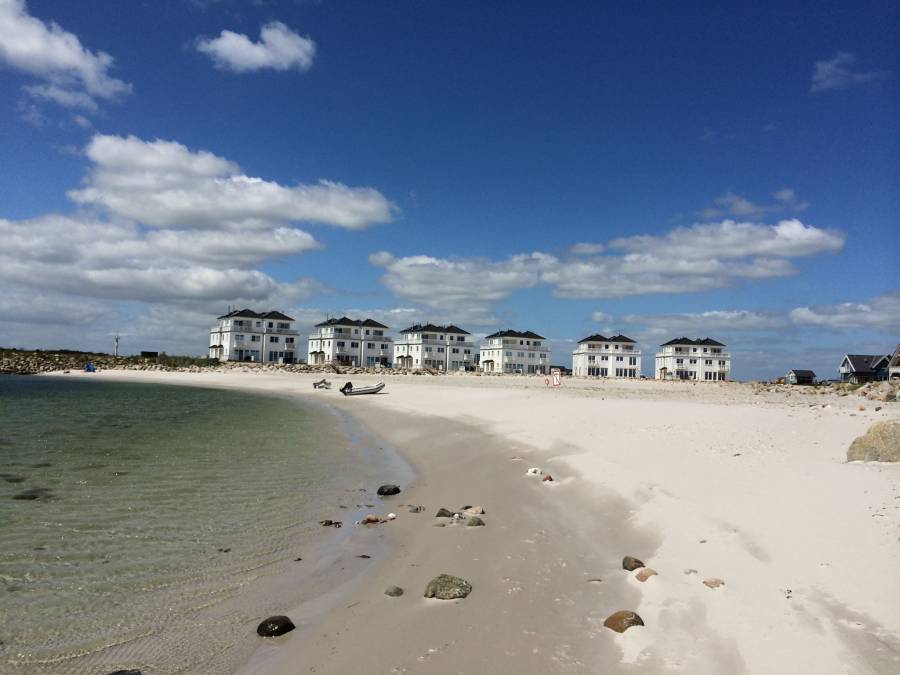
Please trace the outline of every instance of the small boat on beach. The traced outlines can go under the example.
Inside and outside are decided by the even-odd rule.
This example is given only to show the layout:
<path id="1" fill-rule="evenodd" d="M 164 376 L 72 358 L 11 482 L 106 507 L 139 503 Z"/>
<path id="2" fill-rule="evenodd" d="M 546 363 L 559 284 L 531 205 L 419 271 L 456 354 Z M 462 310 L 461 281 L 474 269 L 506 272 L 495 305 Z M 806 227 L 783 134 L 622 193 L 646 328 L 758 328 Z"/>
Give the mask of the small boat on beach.
<path id="1" fill-rule="evenodd" d="M 380 382 L 374 385 L 364 387 L 354 388 L 351 382 L 348 382 L 340 388 L 341 393 L 346 396 L 372 394 L 376 394 L 382 391 L 385 386 L 384 382 Z"/>

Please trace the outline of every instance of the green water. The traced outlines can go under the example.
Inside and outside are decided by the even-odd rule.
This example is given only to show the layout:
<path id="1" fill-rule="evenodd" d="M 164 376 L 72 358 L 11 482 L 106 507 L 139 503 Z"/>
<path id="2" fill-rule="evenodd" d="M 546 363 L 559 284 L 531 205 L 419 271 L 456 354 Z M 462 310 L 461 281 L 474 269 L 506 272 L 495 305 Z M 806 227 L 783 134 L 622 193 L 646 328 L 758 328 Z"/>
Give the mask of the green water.
<path id="1" fill-rule="evenodd" d="M 102 673 L 126 665 L 150 672 L 206 672 L 203 663 L 245 637 L 248 625 L 266 610 L 240 598 L 261 578 L 283 571 L 294 560 L 306 537 L 321 531 L 316 523 L 324 504 L 335 503 L 335 495 L 369 481 L 372 470 L 331 414 L 287 399 L 183 387 L 33 378 L 0 378 L 0 672 Z"/>

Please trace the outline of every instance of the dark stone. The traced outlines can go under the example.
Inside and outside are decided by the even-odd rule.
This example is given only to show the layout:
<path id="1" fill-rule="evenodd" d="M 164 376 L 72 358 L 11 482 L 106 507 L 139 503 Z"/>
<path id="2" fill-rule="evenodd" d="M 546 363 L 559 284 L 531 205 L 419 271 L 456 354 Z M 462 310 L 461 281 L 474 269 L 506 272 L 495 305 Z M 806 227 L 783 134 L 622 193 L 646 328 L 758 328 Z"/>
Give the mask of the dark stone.
<path id="1" fill-rule="evenodd" d="M 472 516 L 467 519 L 466 524 L 468 526 L 484 526 L 485 522 L 480 518 L 476 516 Z"/>
<path id="2" fill-rule="evenodd" d="M 7 482 L 13 484 L 18 484 L 24 482 L 26 478 L 19 476 L 10 476 L 2 478 Z"/>
<path id="3" fill-rule="evenodd" d="M 622 610 L 610 615 L 604 622 L 604 626 L 619 633 L 623 633 L 629 628 L 635 626 L 644 626 L 645 624 L 639 615 L 632 611 Z"/>
<path id="4" fill-rule="evenodd" d="M 229 548 L 219 548 L 218 551 L 222 553 L 228 553 L 233 549 Z"/>
<path id="5" fill-rule="evenodd" d="M 411 513 L 420 513 L 424 511 L 425 507 L 420 505 L 418 506 L 410 506 L 409 511 Z"/>
<path id="6" fill-rule="evenodd" d="M 295 626 L 289 618 L 281 615 L 277 615 L 268 618 L 259 624 L 257 631 L 258 635 L 265 637 L 273 637 L 282 635 L 293 630 Z"/>
<path id="7" fill-rule="evenodd" d="M 380 496 L 387 496 L 399 494 L 401 490 L 399 486 L 388 484 L 379 487 L 376 493 Z"/>
<path id="8" fill-rule="evenodd" d="M 107 675 L 142 675 L 141 670 L 131 669 L 119 669 L 121 670 L 113 671 Z"/>
<path id="9" fill-rule="evenodd" d="M 628 571 L 632 571 L 646 566 L 641 560 L 631 556 L 624 556 L 622 563 L 622 568 Z"/>
<path id="10" fill-rule="evenodd" d="M 393 597 L 398 597 L 403 595 L 403 589 L 397 586 L 389 586 L 385 591 L 385 595 Z"/>
<path id="11" fill-rule="evenodd" d="M 440 508 L 436 513 L 435 517 L 441 517 L 452 518 L 454 515 L 454 513 L 445 508 Z"/>
<path id="12" fill-rule="evenodd" d="M 370 555 L 366 554 L 362 554 L 357 557 L 364 559 L 370 559 L 371 557 Z"/>
<path id="13" fill-rule="evenodd" d="M 46 488 L 31 488 L 13 496 L 13 499 L 22 500 L 27 500 L 48 499 L 52 497 L 52 492 Z"/>
<path id="14" fill-rule="evenodd" d="M 297 557 L 299 558 L 295 558 L 294 561 L 297 562 L 301 561 L 304 559 L 301 557 Z"/>
<path id="15" fill-rule="evenodd" d="M 52 463 L 48 462 L 39 462 L 41 463 L 36 463 L 31 465 L 32 468 L 43 468 L 52 467 Z"/>
<path id="16" fill-rule="evenodd" d="M 429 582 L 424 593 L 424 597 L 445 600 L 459 599 L 467 597 L 473 589 L 472 585 L 467 581 L 461 578 L 445 574 L 441 574 Z"/>

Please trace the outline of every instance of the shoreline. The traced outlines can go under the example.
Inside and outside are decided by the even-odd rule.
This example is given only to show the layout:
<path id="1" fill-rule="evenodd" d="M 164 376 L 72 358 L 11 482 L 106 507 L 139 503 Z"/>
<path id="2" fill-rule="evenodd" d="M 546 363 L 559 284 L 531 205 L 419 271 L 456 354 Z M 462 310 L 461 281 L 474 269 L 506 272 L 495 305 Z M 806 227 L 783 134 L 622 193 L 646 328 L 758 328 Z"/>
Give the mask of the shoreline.
<path id="1" fill-rule="evenodd" d="M 412 463 L 421 482 L 392 500 L 422 502 L 428 510 L 378 527 L 399 541 L 396 550 L 351 593 L 356 604 L 333 610 L 301 638 L 265 646 L 270 657 L 241 672 L 342 672 L 334 664 L 376 663 L 372 672 L 413 672 L 429 661 L 429 672 L 587 672 L 601 664 L 610 672 L 760 673 L 765 672 L 888 673 L 900 665 L 900 621 L 893 615 L 900 591 L 889 583 L 900 559 L 891 522 L 898 512 L 897 465 L 843 463 L 847 444 L 874 420 L 898 417 L 900 406 L 831 395 L 810 397 L 791 392 L 757 392 L 749 385 L 567 382 L 563 391 L 551 391 L 534 378 L 393 378 L 387 395 L 342 401 L 362 423 L 395 445 Z M 288 392 L 315 399 L 308 375 L 129 373 L 111 378 Z M 421 598 L 422 577 L 443 572 L 464 576 L 476 586 L 469 599 L 441 604 Z M 486 528 L 432 528 L 433 510 L 475 503 L 483 496 Z M 619 609 L 637 610 L 647 625 L 620 635 L 602 628 L 603 617 Z M 406 559 L 430 569 L 404 568 L 406 596 L 394 599 L 382 595 L 381 583 Z M 660 574 L 642 584 L 620 568 L 623 554 L 641 557 Z M 529 461 L 559 477 L 552 487 L 536 486 L 522 476 Z M 712 591 L 699 582 L 708 576 L 725 578 L 725 586 Z M 485 577 L 486 560 L 505 569 Z M 547 623 L 568 629 L 546 638 Z M 583 581 L 590 573 L 605 580 L 596 584 Z M 460 444 L 449 461 L 454 435 Z M 364 384 L 375 378 L 353 375 Z M 512 453 L 529 460 L 513 463 Z"/>

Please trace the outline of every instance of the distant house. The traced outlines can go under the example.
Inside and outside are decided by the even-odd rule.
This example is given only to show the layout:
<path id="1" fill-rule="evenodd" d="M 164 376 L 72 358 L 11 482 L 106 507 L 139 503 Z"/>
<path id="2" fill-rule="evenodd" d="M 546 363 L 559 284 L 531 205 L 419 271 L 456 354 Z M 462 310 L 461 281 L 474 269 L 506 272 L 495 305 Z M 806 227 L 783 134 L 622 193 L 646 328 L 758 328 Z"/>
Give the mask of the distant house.
<path id="1" fill-rule="evenodd" d="M 846 354 L 843 358 L 839 367 L 840 381 L 856 384 L 887 379 L 888 373 L 888 363 L 892 357 L 885 355 L 870 355 Z"/>
<path id="2" fill-rule="evenodd" d="M 299 333 L 294 327 L 294 319 L 278 311 L 258 313 L 249 309 L 243 309 L 230 312 L 217 318 L 218 324 L 210 332 L 209 358 L 224 361 L 242 361 L 262 363 L 291 363 L 297 361 Z"/>
<path id="3" fill-rule="evenodd" d="M 330 318 L 315 325 L 316 331 L 308 336 L 308 364 L 337 364 L 346 366 L 389 367 L 393 364 L 393 338 L 384 334 L 388 327 L 372 319 L 353 319 L 346 317 Z"/>
<path id="4" fill-rule="evenodd" d="M 730 379 L 731 363 L 731 355 L 725 352 L 725 344 L 711 338 L 697 339 L 682 337 L 661 344 L 662 351 L 656 353 L 655 378 L 666 380 L 689 380 L 724 381 Z"/>
<path id="5" fill-rule="evenodd" d="M 810 370 L 791 369 L 785 376 L 785 381 L 787 384 L 798 385 L 810 385 L 815 383 L 816 377 L 815 373 Z"/>
<path id="6" fill-rule="evenodd" d="M 432 324 L 416 324 L 400 331 L 400 340 L 394 343 L 394 367 L 410 369 L 427 368 L 448 371 L 474 370 L 476 366 L 478 349 L 470 337 L 470 333 L 454 325 L 440 326 Z"/>
<path id="7" fill-rule="evenodd" d="M 641 376 L 641 351 L 635 348 L 635 341 L 621 334 L 610 337 L 605 337 L 597 333 L 579 341 L 578 346 L 573 352 L 572 360 L 573 364 L 572 371 L 576 376 L 593 377 L 618 377 L 635 378 Z"/>
<path id="8" fill-rule="evenodd" d="M 550 349 L 545 343 L 546 338 L 531 331 L 504 330 L 486 336 L 480 348 L 480 368 L 484 373 L 548 374 Z"/>
<path id="9" fill-rule="evenodd" d="M 900 343 L 891 355 L 888 365 L 888 378 L 892 380 L 896 379 L 900 379 Z"/>

